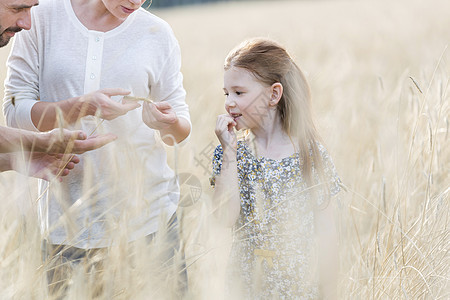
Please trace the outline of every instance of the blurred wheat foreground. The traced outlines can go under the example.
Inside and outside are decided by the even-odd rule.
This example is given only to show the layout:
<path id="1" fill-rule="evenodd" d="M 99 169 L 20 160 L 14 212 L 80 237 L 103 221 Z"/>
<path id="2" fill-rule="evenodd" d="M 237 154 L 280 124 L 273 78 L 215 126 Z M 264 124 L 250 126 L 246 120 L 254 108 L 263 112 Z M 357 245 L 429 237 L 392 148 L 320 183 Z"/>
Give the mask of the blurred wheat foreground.
<path id="1" fill-rule="evenodd" d="M 193 195 L 192 185 L 182 186 L 182 199 L 189 198 L 180 209 L 189 282 L 188 299 L 220 299 L 223 292 L 223 279 L 231 240 L 229 230 L 218 228 L 209 217 L 209 203 L 212 193 L 208 183 L 211 148 L 217 144 L 213 130 L 216 116 L 223 112 L 222 77 L 222 62 L 227 52 L 245 38 L 255 36 L 270 37 L 285 45 L 305 72 L 311 85 L 315 112 L 319 127 L 345 188 L 336 206 L 340 239 L 340 275 L 339 290 L 341 299 L 445 299 L 450 297 L 449 284 L 450 269 L 449 202 L 450 183 L 449 110 L 450 51 L 447 47 L 450 35 L 448 19 L 450 1 L 399 1 L 258 1 L 217 4 L 153 11 L 171 24 L 180 42 L 183 59 L 183 71 L 193 123 L 193 132 L 189 144 L 179 149 L 168 148 L 171 163 L 179 174 L 186 174 L 199 180 Z M 0 175 L 1 208 L 0 213 L 0 299 L 47 299 L 46 271 L 49 267 L 41 259 L 41 238 L 36 210 L 37 195 L 34 180 L 9 172 Z M 135 243 L 126 243 L 126 231 L 118 230 L 118 242 L 101 256 L 101 269 L 95 257 L 74 269 L 67 285 L 67 299 L 174 299 L 178 297 L 175 281 L 158 276 L 154 259 L 164 247 L 156 241 L 152 248 Z M 6 60 L 7 50 L 1 49 L 2 61 Z M 124 177 L 135 181 L 131 170 Z"/>

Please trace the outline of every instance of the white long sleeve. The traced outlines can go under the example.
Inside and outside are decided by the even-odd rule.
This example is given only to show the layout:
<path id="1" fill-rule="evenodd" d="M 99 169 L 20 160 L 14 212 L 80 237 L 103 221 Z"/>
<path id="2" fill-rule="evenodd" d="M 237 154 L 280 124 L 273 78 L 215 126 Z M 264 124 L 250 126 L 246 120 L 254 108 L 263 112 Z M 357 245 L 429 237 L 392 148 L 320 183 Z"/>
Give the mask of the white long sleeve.
<path id="1" fill-rule="evenodd" d="M 108 32 L 90 31 L 81 24 L 72 9 L 70 0 L 43 0 L 32 12 L 32 30 L 17 33 L 8 63 L 8 72 L 5 84 L 4 112 L 8 125 L 36 131 L 31 119 L 31 110 L 36 101 L 59 101 L 105 88 L 123 88 L 131 91 L 133 97 L 150 97 L 155 101 L 166 101 L 170 103 L 177 115 L 190 121 L 180 70 L 181 64 L 179 45 L 167 23 L 143 9 L 134 12 L 119 26 Z M 88 133 L 112 132 L 119 137 L 114 143 L 82 155 L 82 161 L 70 175 L 65 177 L 62 184 L 52 184 L 46 196 L 39 203 L 42 228 L 52 243 L 74 245 L 81 248 L 103 247 L 108 245 L 118 228 L 127 228 L 131 240 L 156 231 L 159 223 L 176 211 L 179 195 L 179 190 L 174 173 L 168 166 L 164 148 L 154 131 L 142 122 L 142 107 L 111 121 L 101 121 L 91 116 L 83 118 L 78 127 Z M 80 231 L 67 228 L 67 213 L 75 208 L 75 202 L 77 211 L 69 216 Z M 39 190 L 44 191 L 47 186 L 47 182 L 41 182 Z M 133 217 L 123 221 L 129 214 Z"/>

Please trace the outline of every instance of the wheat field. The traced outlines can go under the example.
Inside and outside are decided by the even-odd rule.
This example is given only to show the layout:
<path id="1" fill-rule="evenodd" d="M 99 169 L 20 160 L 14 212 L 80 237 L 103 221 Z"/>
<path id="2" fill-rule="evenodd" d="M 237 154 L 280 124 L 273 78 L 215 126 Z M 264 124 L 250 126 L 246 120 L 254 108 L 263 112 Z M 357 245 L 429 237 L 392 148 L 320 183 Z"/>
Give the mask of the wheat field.
<path id="1" fill-rule="evenodd" d="M 350 1 L 268 1 L 230 2 L 152 11 L 171 24 L 182 50 L 184 83 L 194 129 L 189 144 L 181 148 L 168 148 L 170 165 L 179 173 L 192 175 L 200 183 L 194 186 L 188 182 L 181 187 L 183 205 L 180 209 L 189 282 L 188 299 L 221 299 L 223 294 L 223 280 L 231 238 L 230 231 L 219 227 L 210 219 L 209 206 L 212 190 L 209 185 L 211 151 L 218 143 L 214 133 L 216 116 L 224 112 L 222 85 L 222 63 L 228 51 L 244 39 L 255 36 L 270 37 L 285 45 L 307 77 L 311 85 L 314 111 L 320 132 L 333 159 L 344 186 L 336 210 L 340 240 L 340 264 L 339 295 L 343 299 L 448 299 L 450 295 L 450 224 L 449 220 L 450 166 L 449 119 L 450 41 L 449 0 Z M 36 209 L 36 181 L 10 172 L 0 174 L 0 299 L 47 299 L 47 293 Z M 177 299 L 177 294 L 169 281 L 146 273 L 152 261 L 144 251 L 121 244 L 108 252 L 100 279 L 80 267 L 73 273 L 67 299 Z M 5 76 L 4 63 L 9 52 L 8 47 L 0 49 L 1 81 Z M 123 256 L 132 251 L 139 265 L 124 262 Z"/>

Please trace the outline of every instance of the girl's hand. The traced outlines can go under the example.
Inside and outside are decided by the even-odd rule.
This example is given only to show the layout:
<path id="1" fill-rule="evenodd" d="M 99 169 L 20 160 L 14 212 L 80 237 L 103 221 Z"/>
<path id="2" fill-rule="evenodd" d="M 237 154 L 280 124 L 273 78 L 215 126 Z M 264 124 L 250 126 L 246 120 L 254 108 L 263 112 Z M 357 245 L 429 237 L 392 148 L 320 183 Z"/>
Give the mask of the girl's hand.
<path id="1" fill-rule="evenodd" d="M 144 102 L 143 105 L 143 109 L 142 114 L 143 122 L 149 127 L 156 130 L 163 130 L 167 129 L 173 125 L 178 122 L 178 118 L 176 114 L 173 110 L 170 104 L 166 102 L 156 102 L 152 103 Z"/>
<path id="2" fill-rule="evenodd" d="M 237 125 L 233 118 L 227 114 L 223 114 L 218 116 L 216 124 L 215 132 L 221 144 L 224 151 L 227 149 L 234 150 L 236 151 L 237 147 L 237 139 L 236 134 L 234 130 L 235 126 Z"/>
<path id="3" fill-rule="evenodd" d="M 115 101 L 110 98 L 113 96 L 124 96 L 129 94 L 130 92 L 126 90 L 119 88 L 109 88 L 87 94 L 80 97 L 78 101 L 82 102 L 81 111 L 85 110 L 82 115 L 92 115 L 99 114 L 99 117 L 106 120 L 112 120 L 127 113 L 127 112 L 135 109 L 141 106 L 140 104 L 132 101 L 120 103 Z"/>

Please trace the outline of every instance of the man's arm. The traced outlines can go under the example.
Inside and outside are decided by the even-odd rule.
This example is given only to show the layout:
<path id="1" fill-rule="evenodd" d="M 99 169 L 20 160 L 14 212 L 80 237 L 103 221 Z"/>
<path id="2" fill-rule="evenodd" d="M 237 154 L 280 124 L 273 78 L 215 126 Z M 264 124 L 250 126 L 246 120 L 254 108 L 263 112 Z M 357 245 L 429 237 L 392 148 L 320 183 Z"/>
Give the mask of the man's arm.
<path id="1" fill-rule="evenodd" d="M 0 126 L 0 153 L 5 153 L 18 151 L 21 149 L 31 150 L 33 144 L 36 137 L 37 137 L 36 133 L 29 131 L 6 127 Z"/>
<path id="2" fill-rule="evenodd" d="M 0 156 L 0 172 L 9 171 L 7 170 L 12 170 L 11 161 L 11 154 L 9 153 L 1 153 Z"/>
<path id="3" fill-rule="evenodd" d="M 0 154 L 0 172 L 14 170 L 25 175 L 46 180 L 50 180 L 54 178 L 58 178 L 62 181 L 61 177 L 69 174 L 69 173 L 80 160 L 78 156 L 69 154 L 65 155 L 59 154 L 55 155 L 35 152 L 16 152 L 14 153 L 4 153 Z"/>
<path id="4" fill-rule="evenodd" d="M 116 135 L 109 134 L 87 137 L 86 134 L 81 131 L 71 131 L 64 129 L 57 129 L 47 132 L 41 133 L 0 126 L 0 153 L 12 152 L 24 150 L 25 151 L 30 151 L 52 153 L 75 153 L 79 154 L 88 151 L 96 149 L 116 139 Z"/>

